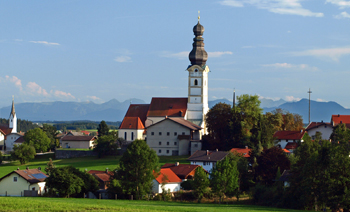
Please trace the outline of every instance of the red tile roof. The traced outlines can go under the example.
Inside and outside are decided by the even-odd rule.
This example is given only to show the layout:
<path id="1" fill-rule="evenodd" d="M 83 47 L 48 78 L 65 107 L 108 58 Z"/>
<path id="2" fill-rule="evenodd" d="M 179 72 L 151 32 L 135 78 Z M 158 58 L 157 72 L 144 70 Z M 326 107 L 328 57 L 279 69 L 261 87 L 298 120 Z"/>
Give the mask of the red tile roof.
<path id="1" fill-rule="evenodd" d="M 14 143 L 15 143 L 19 144 L 24 143 L 25 139 L 24 141 L 24 136 L 20 136 Z"/>
<path id="2" fill-rule="evenodd" d="M 279 140 L 301 140 L 305 133 L 305 131 L 277 131 L 274 135 L 274 137 L 278 139 Z"/>
<path id="3" fill-rule="evenodd" d="M 196 169 L 196 168 L 200 167 L 199 165 L 181 164 L 177 164 L 179 165 L 167 163 L 161 167 L 162 169 L 166 168 L 170 168 L 180 179 L 187 179 L 190 174 L 192 175 L 193 173 L 193 176 Z"/>
<path id="4" fill-rule="evenodd" d="M 285 148 L 285 149 L 289 150 L 290 149 L 296 149 L 298 146 L 298 144 L 294 142 L 288 142 Z"/>
<path id="5" fill-rule="evenodd" d="M 144 129 L 145 122 L 147 118 L 147 114 L 150 106 L 149 104 L 131 104 L 120 126 L 120 129 Z"/>
<path id="6" fill-rule="evenodd" d="M 291 153 L 289 150 L 285 149 L 282 150 L 286 153 Z"/>
<path id="7" fill-rule="evenodd" d="M 60 140 L 65 141 L 90 141 L 95 139 L 95 137 L 93 136 L 65 136 Z"/>
<path id="8" fill-rule="evenodd" d="M 152 126 L 156 125 L 164 121 L 169 120 L 179 124 L 192 130 L 199 130 L 203 129 L 199 126 L 195 124 L 193 124 L 193 123 L 182 118 L 166 117 L 168 118 L 163 119 L 163 120 L 151 125 L 146 128 L 148 128 Z"/>
<path id="9" fill-rule="evenodd" d="M 332 121 L 333 126 L 334 126 L 341 123 L 348 124 L 350 124 L 350 115 L 341 115 L 337 114 L 339 115 L 332 115 L 331 121 Z"/>
<path id="10" fill-rule="evenodd" d="M 10 173 L 0 179 L 0 181 L 6 177 L 12 174 L 12 173 L 16 173 L 21 177 L 27 181 L 32 184 L 40 182 L 44 182 L 45 180 L 45 179 L 49 176 L 37 169 L 27 169 L 23 170 L 17 170 Z"/>
<path id="11" fill-rule="evenodd" d="M 12 132 L 12 128 L 10 128 L 4 125 L 0 125 L 0 130 L 6 135 L 10 134 Z"/>
<path id="12" fill-rule="evenodd" d="M 104 182 L 108 182 L 110 181 L 110 177 L 114 175 L 113 171 L 108 171 L 108 173 L 106 173 L 106 171 L 91 170 L 87 172 L 92 175 L 97 177 L 99 179 Z"/>
<path id="13" fill-rule="evenodd" d="M 145 128 L 143 123 L 141 121 L 139 117 L 125 117 L 123 120 L 122 124 L 120 125 L 119 129 L 143 129 Z"/>
<path id="14" fill-rule="evenodd" d="M 327 126 L 332 127 L 331 123 L 327 122 L 312 122 L 307 126 L 306 131 L 310 131 L 309 130 L 323 126 Z"/>
<path id="15" fill-rule="evenodd" d="M 249 152 L 252 150 L 248 148 L 233 148 L 229 151 L 235 154 L 237 154 L 247 158 L 251 157 L 250 156 Z"/>
<path id="16" fill-rule="evenodd" d="M 91 132 L 87 131 L 82 131 L 80 132 L 86 135 L 90 135 Z"/>
<path id="17" fill-rule="evenodd" d="M 155 180 L 159 183 L 178 183 L 183 181 L 169 168 L 162 168 L 160 171 L 160 173 Z"/>
<path id="18" fill-rule="evenodd" d="M 173 117 L 184 117 L 186 113 L 187 107 L 188 98 L 152 98 L 148 113 L 147 112 L 147 117 L 166 117 L 164 116 Z"/>

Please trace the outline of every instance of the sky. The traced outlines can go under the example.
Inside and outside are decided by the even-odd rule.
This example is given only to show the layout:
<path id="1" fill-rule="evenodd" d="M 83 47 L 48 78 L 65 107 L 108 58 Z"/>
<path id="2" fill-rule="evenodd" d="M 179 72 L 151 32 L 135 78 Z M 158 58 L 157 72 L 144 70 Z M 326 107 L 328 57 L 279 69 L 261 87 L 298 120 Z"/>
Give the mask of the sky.
<path id="1" fill-rule="evenodd" d="M 249 94 L 276 100 L 298 101 L 302 98 L 308 98 L 308 89 L 312 90 L 311 99 L 319 101 L 335 101 L 345 107 L 350 108 L 350 18 L 350 0 L 186 0 L 168 1 L 68 0 L 53 1 L 33 0 L 20 0 L 14 1 L 0 0 L 0 106 L 10 106 L 13 95 L 16 103 L 28 102 L 75 101 L 81 102 L 90 101 L 101 103 L 114 99 L 124 101 L 134 97 L 149 103 L 152 97 L 187 97 L 188 75 L 186 71 L 189 64 L 188 54 L 191 50 L 194 36 L 192 29 L 197 23 L 198 10 L 200 13 L 200 23 L 205 27 L 204 38 L 205 48 L 209 55 L 207 63 L 210 69 L 209 78 L 209 100 L 225 98 L 232 99 L 232 91 L 236 89 L 236 95 Z"/>

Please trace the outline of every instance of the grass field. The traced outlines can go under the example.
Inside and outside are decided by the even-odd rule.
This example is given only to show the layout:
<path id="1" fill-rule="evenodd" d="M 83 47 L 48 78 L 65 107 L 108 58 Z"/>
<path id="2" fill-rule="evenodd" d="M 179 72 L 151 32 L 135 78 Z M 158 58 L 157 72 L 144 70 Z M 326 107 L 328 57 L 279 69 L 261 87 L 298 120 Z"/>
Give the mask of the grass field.
<path id="1" fill-rule="evenodd" d="M 25 197 L 0 197 L 0 211 L 129 211 L 176 211 L 174 212 L 189 211 L 199 212 L 208 211 L 219 212 L 224 211 L 247 212 L 265 212 L 274 211 L 279 212 L 296 211 L 294 210 L 290 210 L 274 208 L 246 205 L 228 204 L 230 205 L 222 204 L 221 205 L 215 204 L 182 203 L 178 202 L 148 201 L 110 200 L 87 199 L 63 198 L 49 198 L 37 197 L 33 198 Z"/>
<path id="2" fill-rule="evenodd" d="M 54 154 L 47 154 L 43 155 L 37 155 L 35 159 L 31 161 L 24 165 L 20 165 L 19 161 L 15 161 L 13 162 L 0 165 L 0 178 L 13 171 L 17 169 L 17 168 L 24 169 L 28 166 L 30 168 L 36 168 L 41 167 L 43 172 L 50 158 L 52 158 L 54 163 L 56 167 L 65 166 L 71 165 L 83 171 L 84 169 L 91 170 L 100 170 L 102 171 L 108 168 L 111 170 L 115 169 L 118 163 L 121 156 L 115 156 L 117 157 L 110 156 L 103 158 L 99 159 L 96 157 L 88 157 L 65 159 L 54 159 Z M 189 156 L 159 156 L 160 165 L 167 163 L 171 163 L 180 162 L 180 164 L 190 164 L 186 160 Z"/>

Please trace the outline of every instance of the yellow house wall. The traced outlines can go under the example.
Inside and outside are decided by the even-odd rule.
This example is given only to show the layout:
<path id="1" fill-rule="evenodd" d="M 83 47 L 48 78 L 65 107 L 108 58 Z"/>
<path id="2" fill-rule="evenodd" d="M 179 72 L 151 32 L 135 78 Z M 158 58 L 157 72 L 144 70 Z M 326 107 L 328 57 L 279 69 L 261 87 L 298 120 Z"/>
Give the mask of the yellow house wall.
<path id="1" fill-rule="evenodd" d="M 22 193 L 22 197 L 24 193 L 24 190 L 28 190 L 30 185 L 30 183 L 25 180 L 16 173 L 12 173 L 12 174 L 7 177 L 6 177 L 0 181 L 0 196 L 5 196 L 7 190 L 7 196 L 21 196 L 21 191 Z M 17 177 L 17 182 L 14 182 L 14 177 Z"/>

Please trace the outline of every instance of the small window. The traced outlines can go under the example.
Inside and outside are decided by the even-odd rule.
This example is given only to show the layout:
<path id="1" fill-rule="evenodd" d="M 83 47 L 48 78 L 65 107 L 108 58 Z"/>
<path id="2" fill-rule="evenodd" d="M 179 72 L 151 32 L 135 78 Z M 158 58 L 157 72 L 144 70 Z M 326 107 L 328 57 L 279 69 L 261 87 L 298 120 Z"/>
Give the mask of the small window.
<path id="1" fill-rule="evenodd" d="M 32 187 L 32 190 L 35 191 L 35 187 Z"/>
<path id="2" fill-rule="evenodd" d="M 162 135 L 162 132 L 159 132 L 159 135 Z"/>
<path id="3" fill-rule="evenodd" d="M 167 142 L 167 145 L 171 144 L 169 143 L 171 142 Z"/>
<path id="4" fill-rule="evenodd" d="M 206 164 L 206 162 L 203 162 L 204 167 Z"/>
<path id="5" fill-rule="evenodd" d="M 133 142 L 134 138 L 134 132 L 131 132 L 131 139 Z"/>
<path id="6" fill-rule="evenodd" d="M 194 85 L 197 86 L 198 84 L 198 80 L 196 78 L 194 81 Z"/>
<path id="7" fill-rule="evenodd" d="M 159 145 L 161 145 L 161 143 L 163 142 L 159 141 Z"/>
<path id="8" fill-rule="evenodd" d="M 198 147 L 198 144 L 194 144 L 194 147 Z"/>
<path id="9" fill-rule="evenodd" d="M 158 153 L 161 153 L 161 149 L 160 150 L 159 148 Z"/>
<path id="10" fill-rule="evenodd" d="M 17 177 L 14 177 L 13 180 L 15 182 L 17 182 Z"/>
<path id="11" fill-rule="evenodd" d="M 175 147 L 177 144 L 177 142 L 174 142 Z"/>
<path id="12" fill-rule="evenodd" d="M 127 140 L 127 132 L 125 132 L 124 135 L 124 140 Z"/>
<path id="13" fill-rule="evenodd" d="M 185 135 L 185 132 L 182 132 L 182 135 Z"/>
<path id="14" fill-rule="evenodd" d="M 169 150 L 167 150 L 166 153 L 169 153 Z"/>
<path id="15" fill-rule="evenodd" d="M 167 136 L 170 136 L 170 132 L 167 132 Z"/>
<path id="16" fill-rule="evenodd" d="M 177 132 L 174 132 L 174 136 L 177 136 Z"/>
<path id="17" fill-rule="evenodd" d="M 196 72 L 198 72 L 198 69 L 193 70 Z"/>
<path id="18" fill-rule="evenodd" d="M 151 132 L 151 135 L 154 135 L 154 132 Z"/>

